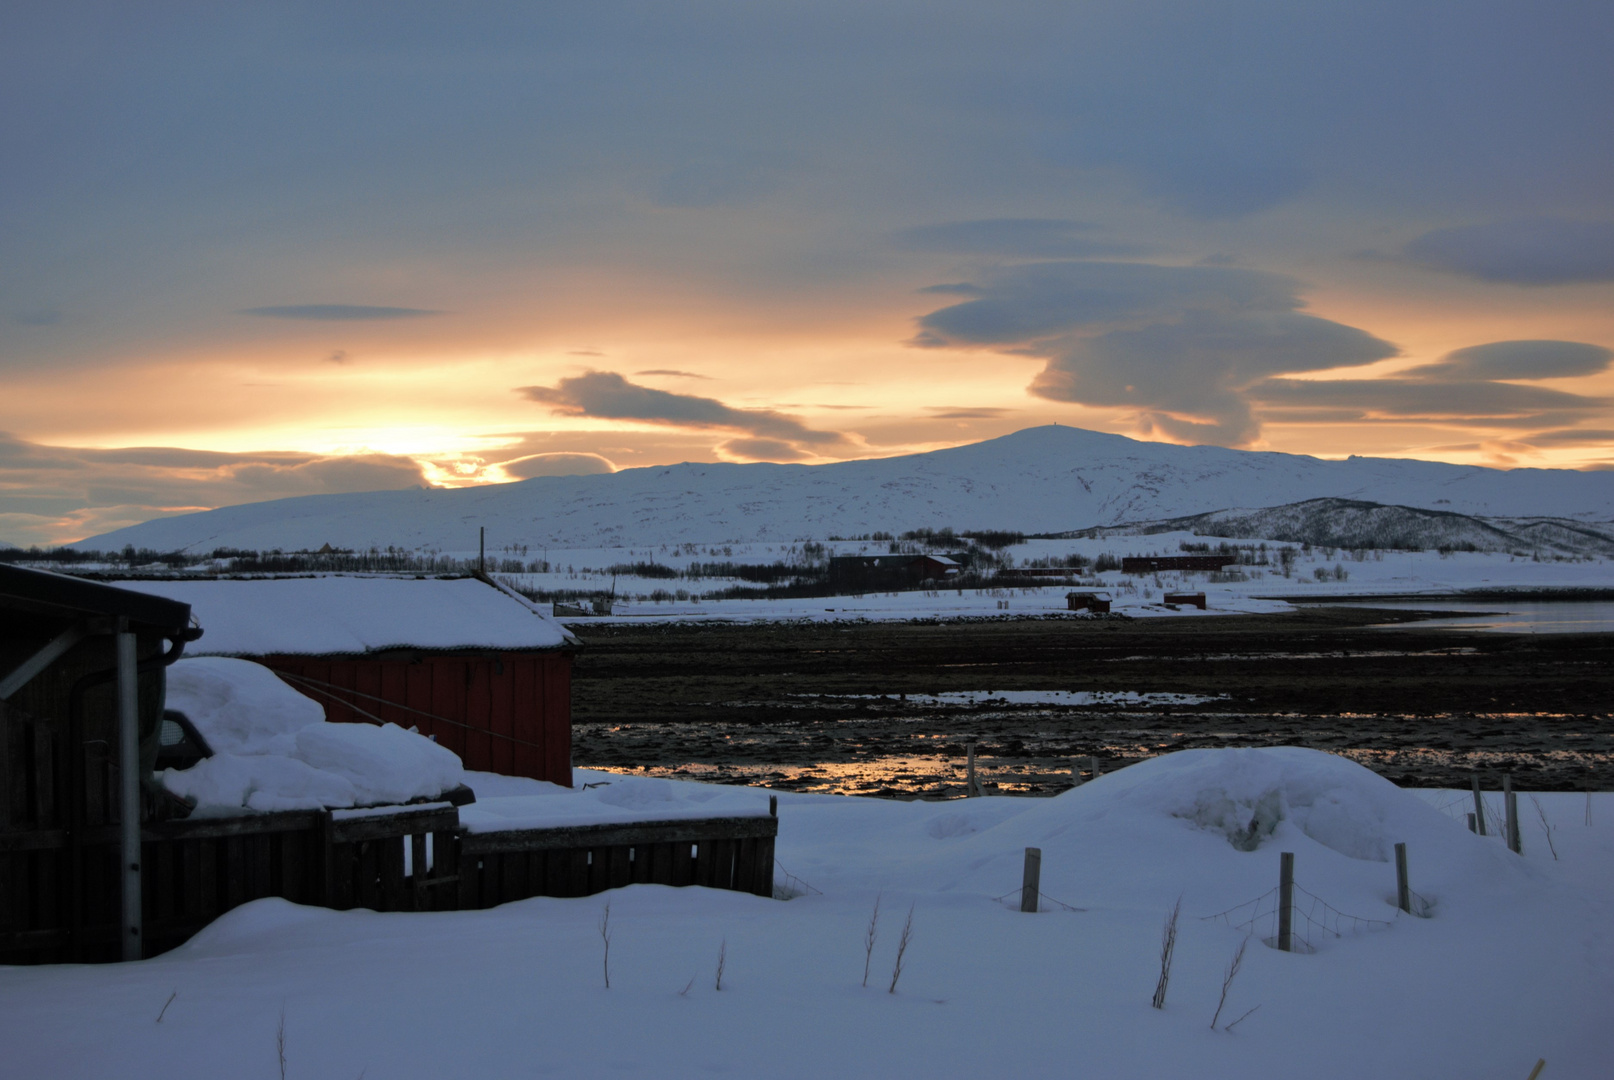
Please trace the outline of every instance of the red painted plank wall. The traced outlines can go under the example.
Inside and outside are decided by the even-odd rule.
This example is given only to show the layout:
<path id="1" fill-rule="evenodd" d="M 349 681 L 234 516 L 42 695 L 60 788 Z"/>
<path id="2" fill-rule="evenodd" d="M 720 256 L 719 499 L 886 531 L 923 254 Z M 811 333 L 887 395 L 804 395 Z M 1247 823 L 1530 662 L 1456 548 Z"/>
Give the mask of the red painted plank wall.
<path id="1" fill-rule="evenodd" d="M 530 777 L 571 787 L 570 656 L 564 653 L 537 652 L 476 655 L 424 655 L 414 659 L 333 658 L 284 655 L 251 658 L 276 670 L 327 684 L 330 688 L 292 681 L 294 688 L 321 702 L 332 722 L 372 722 L 376 719 L 418 729 L 461 756 L 467 769 Z M 369 697 L 343 694 L 345 688 Z"/>

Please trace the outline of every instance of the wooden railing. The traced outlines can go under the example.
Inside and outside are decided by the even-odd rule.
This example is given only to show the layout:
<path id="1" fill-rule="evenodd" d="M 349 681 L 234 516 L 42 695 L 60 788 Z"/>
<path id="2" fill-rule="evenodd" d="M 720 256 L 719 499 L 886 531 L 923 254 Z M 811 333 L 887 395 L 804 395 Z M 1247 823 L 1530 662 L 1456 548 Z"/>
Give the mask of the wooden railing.
<path id="1" fill-rule="evenodd" d="M 265 896 L 341 910 L 432 911 L 484 908 L 535 896 L 576 897 L 637 882 L 703 886 L 771 895 L 777 817 L 716 818 L 475 833 L 460 829 L 457 809 L 444 803 L 363 811 L 296 811 L 150 823 L 143 829 L 145 956 L 176 948 L 223 912 Z M 0 963 L 96 962 L 119 958 L 116 825 L 82 829 L 0 829 Z"/>

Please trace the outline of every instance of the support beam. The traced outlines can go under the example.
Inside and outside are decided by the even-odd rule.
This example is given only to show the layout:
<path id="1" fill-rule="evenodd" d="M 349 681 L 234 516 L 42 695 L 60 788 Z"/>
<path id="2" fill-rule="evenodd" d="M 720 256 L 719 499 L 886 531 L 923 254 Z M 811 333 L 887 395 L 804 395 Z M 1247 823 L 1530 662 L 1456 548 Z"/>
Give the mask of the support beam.
<path id="1" fill-rule="evenodd" d="M 64 631 L 17 667 L 0 679 L 0 700 L 8 699 L 52 663 L 62 656 L 87 636 L 87 628 L 81 624 L 76 624 Z"/>
<path id="2" fill-rule="evenodd" d="M 124 960 L 140 960 L 143 955 L 142 879 L 141 866 L 140 803 L 141 764 L 139 749 L 138 681 L 136 635 L 127 629 L 127 623 L 120 619 L 116 636 L 120 838 L 121 891 L 122 897 L 121 953 Z"/>

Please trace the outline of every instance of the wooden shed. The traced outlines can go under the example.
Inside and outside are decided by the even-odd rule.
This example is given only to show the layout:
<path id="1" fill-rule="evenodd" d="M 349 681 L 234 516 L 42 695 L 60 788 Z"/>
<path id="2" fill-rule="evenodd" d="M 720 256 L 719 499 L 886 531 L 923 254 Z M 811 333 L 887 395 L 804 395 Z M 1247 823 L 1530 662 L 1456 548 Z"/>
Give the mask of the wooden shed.
<path id="1" fill-rule="evenodd" d="M 186 604 L 56 574 L 0 565 L 0 964 L 143 955 L 141 824 L 175 807 L 147 782 L 157 753 L 164 694 L 164 672 L 195 634 Z"/>
<path id="2" fill-rule="evenodd" d="M 577 639 L 527 599 L 486 578 L 349 575 L 126 582 L 125 586 L 188 603 L 206 634 L 189 654 L 232 656 L 265 664 L 301 692 L 323 703 L 330 721 L 389 722 L 418 730 L 461 756 L 466 767 L 571 785 L 570 667 Z"/>
<path id="3" fill-rule="evenodd" d="M 1071 592 L 1066 594 L 1068 610 L 1075 611 L 1085 610 L 1095 613 L 1110 613 L 1112 604 L 1109 597 L 1090 592 Z"/>

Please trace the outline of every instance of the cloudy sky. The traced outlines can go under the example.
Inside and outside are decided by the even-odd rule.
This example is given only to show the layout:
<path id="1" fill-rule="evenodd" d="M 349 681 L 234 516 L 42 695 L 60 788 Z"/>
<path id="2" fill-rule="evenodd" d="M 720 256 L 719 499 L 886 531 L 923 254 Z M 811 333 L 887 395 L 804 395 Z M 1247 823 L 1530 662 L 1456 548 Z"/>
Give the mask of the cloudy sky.
<path id="1" fill-rule="evenodd" d="M 754 3 L 61 3 L 0 6 L 0 543 L 57 543 L 163 514 L 296 494 L 492 482 L 692 460 L 817 462 L 936 449 L 1052 421 L 1153 439 L 1341 456 L 1360 453 L 1512 466 L 1614 467 L 1614 4 L 1366 2 Z"/>

